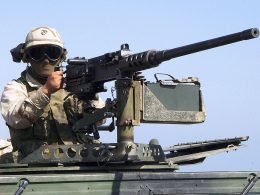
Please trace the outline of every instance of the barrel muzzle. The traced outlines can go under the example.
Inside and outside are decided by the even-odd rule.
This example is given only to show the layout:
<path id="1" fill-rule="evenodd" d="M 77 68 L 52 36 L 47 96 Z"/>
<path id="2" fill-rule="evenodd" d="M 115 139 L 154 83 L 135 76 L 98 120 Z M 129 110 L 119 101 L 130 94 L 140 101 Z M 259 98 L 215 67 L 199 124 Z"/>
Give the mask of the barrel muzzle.
<path id="1" fill-rule="evenodd" d="M 257 28 L 252 28 L 251 31 L 253 37 L 256 38 L 259 36 L 259 29 Z"/>
<path id="2" fill-rule="evenodd" d="M 259 35 L 259 29 L 257 28 L 250 28 L 252 29 L 248 29 L 241 32 L 241 36 L 242 40 L 249 40 L 247 39 L 257 38 Z"/>

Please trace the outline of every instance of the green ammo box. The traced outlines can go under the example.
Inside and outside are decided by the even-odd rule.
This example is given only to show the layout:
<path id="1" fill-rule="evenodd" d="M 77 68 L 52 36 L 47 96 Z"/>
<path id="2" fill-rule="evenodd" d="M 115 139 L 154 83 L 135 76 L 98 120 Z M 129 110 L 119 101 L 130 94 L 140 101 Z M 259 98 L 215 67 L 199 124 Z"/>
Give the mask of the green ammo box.
<path id="1" fill-rule="evenodd" d="M 204 109 L 203 101 L 201 92 L 200 88 L 200 84 L 196 78 L 187 78 L 189 79 L 177 80 L 171 80 L 161 81 L 154 83 L 145 83 L 143 86 L 143 103 L 142 122 L 153 123 L 153 122 L 160 123 L 175 123 L 179 124 L 186 123 L 200 123 L 205 120 L 206 116 Z"/>

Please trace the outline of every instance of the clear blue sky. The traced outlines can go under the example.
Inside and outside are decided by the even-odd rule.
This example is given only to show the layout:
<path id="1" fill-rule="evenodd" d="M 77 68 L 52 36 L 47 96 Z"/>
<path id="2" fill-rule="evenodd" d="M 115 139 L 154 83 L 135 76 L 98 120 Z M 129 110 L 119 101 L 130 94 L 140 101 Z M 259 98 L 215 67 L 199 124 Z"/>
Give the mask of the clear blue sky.
<path id="1" fill-rule="evenodd" d="M 46 25 L 56 28 L 60 33 L 65 42 L 68 53 L 68 57 L 85 56 L 89 58 L 111 51 L 118 50 L 121 43 L 129 43 L 133 52 L 139 52 L 149 49 L 168 49 L 240 31 L 253 27 L 260 27 L 260 1 L 254 0 L 235 0 L 189 1 L 185 0 L 177 1 L 134 0 L 130 1 L 91 1 L 79 0 L 69 1 L 55 0 L 37 1 L 33 0 L 21 1 L 8 0 L 1 4 L 0 18 L 1 22 L 1 45 L 0 50 L 1 56 L 0 87 L 2 91 L 6 82 L 19 77 L 21 71 L 25 69 L 26 65 L 12 62 L 9 50 L 24 40 L 27 33 L 31 28 Z M 148 143 L 151 138 L 157 138 L 164 147 L 180 143 L 187 142 L 250 135 L 250 140 L 244 144 L 248 146 L 237 151 L 210 157 L 202 164 L 183 167 L 181 171 L 236 170 L 260 170 L 260 156 L 258 151 L 260 147 L 260 103 L 259 99 L 260 71 L 260 38 L 186 56 L 164 63 L 160 67 L 143 72 L 148 80 L 154 80 L 153 73 L 164 72 L 171 74 L 177 78 L 196 76 L 200 78 L 208 118 L 205 123 L 197 125 L 146 125 L 136 128 L 135 141 L 141 143 Z M 9 136 L 8 130 L 2 118 L 0 118 L 0 138 L 5 139 Z M 106 133 L 102 135 L 102 141 L 116 141 L 116 133 Z M 101 95 L 103 99 L 112 96 L 108 93 Z"/>

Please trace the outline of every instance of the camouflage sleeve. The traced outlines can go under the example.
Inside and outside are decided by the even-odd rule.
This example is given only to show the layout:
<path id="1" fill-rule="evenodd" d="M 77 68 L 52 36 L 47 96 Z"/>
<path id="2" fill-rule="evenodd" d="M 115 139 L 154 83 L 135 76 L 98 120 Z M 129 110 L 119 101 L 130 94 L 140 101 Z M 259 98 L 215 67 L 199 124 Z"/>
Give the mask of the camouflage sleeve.
<path id="1" fill-rule="evenodd" d="M 26 87 L 22 84 L 15 81 L 11 81 L 5 86 L 4 91 L 2 95 L 0 108 L 2 115 L 5 120 L 7 124 L 16 129 L 21 129 L 26 128 L 32 125 L 38 118 L 43 112 L 43 110 L 49 103 L 49 98 L 39 89 L 33 92 L 28 95 Z"/>

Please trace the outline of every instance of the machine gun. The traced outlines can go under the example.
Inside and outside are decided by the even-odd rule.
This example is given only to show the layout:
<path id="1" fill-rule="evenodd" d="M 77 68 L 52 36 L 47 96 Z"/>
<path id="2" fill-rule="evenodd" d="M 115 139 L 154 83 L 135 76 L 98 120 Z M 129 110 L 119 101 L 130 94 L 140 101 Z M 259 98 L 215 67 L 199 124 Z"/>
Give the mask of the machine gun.
<path id="1" fill-rule="evenodd" d="M 252 28 L 244 31 L 224 36 L 217 38 L 196 43 L 172 49 L 159 51 L 154 50 L 150 50 L 132 55 L 128 44 L 122 44 L 120 50 L 104 54 L 104 55 L 89 59 L 81 58 L 73 58 L 68 60 L 66 75 L 67 90 L 76 94 L 92 97 L 93 94 L 106 91 L 104 87 L 104 83 L 110 81 L 122 78 L 131 78 L 134 73 L 138 71 L 141 71 L 155 67 L 161 63 L 168 60 L 193 53 L 233 43 L 258 37 L 260 31 L 256 28 Z"/>
<path id="2" fill-rule="evenodd" d="M 163 150 L 157 140 L 151 140 L 149 144 L 144 144 L 134 143 L 134 126 L 140 125 L 140 123 L 154 123 L 187 124 L 200 123 L 204 121 L 206 117 L 200 84 L 197 78 L 191 77 L 180 80 L 170 76 L 170 80 L 162 80 L 158 79 L 159 74 L 155 74 L 156 83 L 146 82 L 135 78 L 136 72 L 152 68 L 167 60 L 197 52 L 233 43 L 258 37 L 260 31 L 256 28 L 252 28 L 244 31 L 197 43 L 172 49 L 159 51 L 151 50 L 135 54 L 131 54 L 128 44 L 123 44 L 120 50 L 89 59 L 81 58 L 77 58 L 69 59 L 66 72 L 66 89 L 70 92 L 83 99 L 91 99 L 97 93 L 106 91 L 104 84 L 115 79 L 116 98 L 113 100 L 107 98 L 105 108 L 88 110 L 84 116 L 73 124 L 72 130 L 77 134 L 86 134 L 91 126 L 95 140 L 99 138 L 98 130 L 114 131 L 114 120 L 116 117 L 117 137 L 117 143 L 102 144 L 85 144 L 54 146 L 43 146 L 33 153 L 22 159 L 21 163 L 81 163 L 110 165 L 111 170 L 114 164 L 120 165 L 131 162 L 132 168 L 138 166 L 142 168 L 176 169 L 179 164 L 190 164 L 200 162 L 204 160 L 206 156 L 220 152 L 232 150 L 239 148 L 242 141 L 246 141 L 249 137 L 242 137 L 230 139 L 207 141 L 177 145 Z M 108 117 L 112 117 L 112 122 L 109 126 L 101 127 L 96 127 L 96 122 Z M 55 151 L 61 151 L 62 155 L 55 155 Z M 125 169 L 130 169 L 129 163 L 127 168 Z"/>

